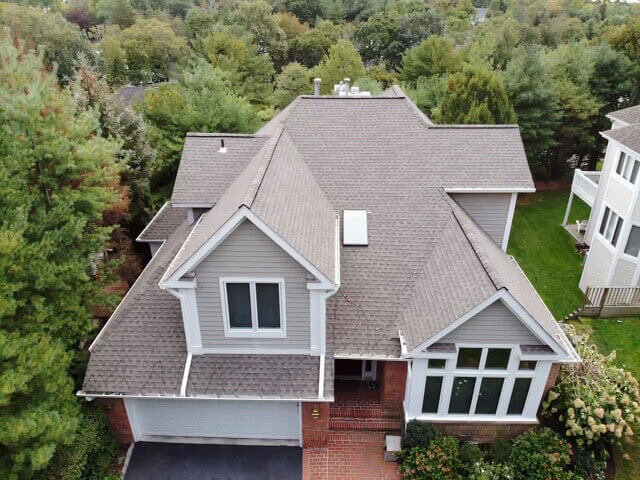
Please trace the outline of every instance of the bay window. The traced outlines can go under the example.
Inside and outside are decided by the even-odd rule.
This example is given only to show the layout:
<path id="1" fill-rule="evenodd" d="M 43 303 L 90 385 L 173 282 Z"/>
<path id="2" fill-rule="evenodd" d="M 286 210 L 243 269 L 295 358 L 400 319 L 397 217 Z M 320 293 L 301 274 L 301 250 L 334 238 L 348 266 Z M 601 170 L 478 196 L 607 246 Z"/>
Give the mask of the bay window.
<path id="1" fill-rule="evenodd" d="M 423 361 L 420 376 L 414 380 L 418 383 L 424 381 L 424 391 L 419 387 L 417 394 L 422 396 L 413 403 L 416 418 L 440 420 L 448 419 L 491 420 L 533 420 L 535 416 L 550 367 L 550 361 L 533 360 L 528 357 L 522 358 L 519 347 L 482 347 L 465 346 L 459 347 L 444 358 L 430 358 Z M 420 370 L 414 367 L 412 375 Z"/>
<path id="2" fill-rule="evenodd" d="M 284 279 L 270 279 L 220 278 L 220 284 L 225 336 L 243 337 L 250 336 L 281 337 L 285 335 Z"/>

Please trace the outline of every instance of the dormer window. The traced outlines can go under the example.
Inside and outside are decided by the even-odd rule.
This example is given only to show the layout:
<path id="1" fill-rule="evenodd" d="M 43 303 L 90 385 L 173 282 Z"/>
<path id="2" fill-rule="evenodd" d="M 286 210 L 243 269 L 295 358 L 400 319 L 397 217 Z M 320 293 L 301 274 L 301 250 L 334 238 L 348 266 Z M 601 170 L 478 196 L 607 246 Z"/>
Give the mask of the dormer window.
<path id="1" fill-rule="evenodd" d="M 285 337 L 285 329 L 284 279 L 220 278 L 222 306 L 225 335 L 229 337 L 252 337 L 256 336 L 269 337 Z"/>

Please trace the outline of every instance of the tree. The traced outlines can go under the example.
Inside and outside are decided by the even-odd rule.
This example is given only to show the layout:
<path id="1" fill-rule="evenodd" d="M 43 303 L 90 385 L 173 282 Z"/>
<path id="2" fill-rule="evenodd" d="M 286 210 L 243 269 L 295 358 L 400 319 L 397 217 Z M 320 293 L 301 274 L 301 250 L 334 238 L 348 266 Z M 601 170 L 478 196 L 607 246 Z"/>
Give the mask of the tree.
<path id="1" fill-rule="evenodd" d="M 525 149 L 530 162 L 534 164 L 542 154 L 555 144 L 554 135 L 560 121 L 560 108 L 557 95 L 548 79 L 542 64 L 542 54 L 539 49 L 532 47 L 520 47 L 515 52 L 507 67 L 503 77 L 505 86 L 511 103 L 516 113 Z"/>
<path id="2" fill-rule="evenodd" d="M 43 59 L 47 68 L 51 69 L 56 66 L 58 79 L 64 83 L 68 82 L 73 76 L 73 72 L 78 58 L 82 56 L 92 62 L 95 58 L 94 49 L 78 26 L 67 22 L 59 13 L 43 12 L 41 8 L 28 7 L 7 3 L 0 3 L 0 26 L 6 26 L 12 29 L 14 35 L 25 41 L 27 46 L 33 49 L 37 48 L 43 52 Z"/>
<path id="3" fill-rule="evenodd" d="M 328 53 L 330 49 L 340 38 L 340 32 L 339 28 L 328 21 L 319 21 L 315 28 L 293 39 L 290 43 L 290 56 L 292 60 L 311 68 L 319 64 Z"/>
<path id="4" fill-rule="evenodd" d="M 230 23 L 242 26 L 246 32 L 252 36 L 253 42 L 258 48 L 258 52 L 267 54 L 277 69 L 278 69 L 285 63 L 288 47 L 285 33 L 278 23 L 276 18 L 273 14 L 271 5 L 264 0 L 243 0 L 233 10 L 228 19 Z"/>
<path id="5" fill-rule="evenodd" d="M 441 76 L 423 77 L 419 78 L 414 89 L 409 89 L 407 93 L 421 110 L 432 119 L 447 90 L 447 75 L 439 75 Z"/>
<path id="6" fill-rule="evenodd" d="M 274 68 L 267 54 L 259 53 L 258 48 L 246 37 L 240 38 L 226 30 L 210 33 L 201 43 L 201 48 L 213 66 L 217 69 L 224 72 L 234 93 L 246 98 L 251 102 L 258 105 L 269 104 L 273 86 Z"/>
<path id="7" fill-rule="evenodd" d="M 63 13 L 66 20 L 79 26 L 82 30 L 86 32 L 96 25 L 96 21 L 92 13 L 86 0 L 75 0 L 70 3 L 68 9 Z"/>
<path id="8" fill-rule="evenodd" d="M 152 170 L 152 189 L 156 190 L 173 182 L 184 142 L 184 138 L 187 132 L 209 132 L 250 133 L 255 131 L 260 125 L 256 110 L 244 99 L 234 94 L 225 73 L 204 61 L 199 61 L 185 71 L 183 80 L 179 83 L 167 84 L 155 89 L 149 89 L 141 105 L 144 119 L 148 127 L 148 136 L 151 144 L 155 146 L 158 152 L 157 160 Z"/>
<path id="9" fill-rule="evenodd" d="M 136 13 L 131 4 L 130 0 L 98 0 L 95 7 L 96 16 L 104 23 L 116 25 L 123 29 L 130 27 L 136 23 Z"/>
<path id="10" fill-rule="evenodd" d="M 309 23 L 314 23 L 317 17 L 323 18 L 324 0 L 284 0 L 284 8 L 298 17 L 301 21 Z"/>
<path id="11" fill-rule="evenodd" d="M 511 17 L 503 16 L 500 16 L 491 18 L 482 24 L 476 32 L 468 49 L 467 58 L 470 63 L 481 63 L 485 64 L 492 69 L 504 70 L 512 55 L 516 47 L 523 44 L 537 42 L 537 38 L 527 37 L 527 26 L 520 23 Z"/>
<path id="12" fill-rule="evenodd" d="M 275 14 L 276 21 L 285 34 L 286 39 L 289 40 L 293 39 L 302 35 L 310 30 L 309 25 L 301 22 L 295 15 L 289 12 L 280 12 Z"/>
<path id="13" fill-rule="evenodd" d="M 103 137 L 116 139 L 121 143 L 117 155 L 120 166 L 120 182 L 127 190 L 129 203 L 124 226 L 129 232 L 129 238 L 133 241 L 146 225 L 151 218 L 152 209 L 149 188 L 150 169 L 155 159 L 155 151 L 146 138 L 146 130 L 141 115 L 114 99 L 111 89 L 101 77 L 87 65 L 83 64 L 78 70 L 74 83 L 75 97 L 81 109 L 86 110 L 93 108 L 99 113 L 99 119 Z"/>
<path id="14" fill-rule="evenodd" d="M 457 71 L 461 68 L 462 64 L 460 57 L 454 50 L 453 44 L 448 40 L 439 36 L 433 35 L 419 45 L 407 51 L 402 59 L 401 78 L 405 81 L 415 84 L 420 77 L 429 78 L 433 76 L 451 73 Z"/>
<path id="15" fill-rule="evenodd" d="M 22 335 L 16 332 L 0 331 L 0 476 L 7 480 L 28 480 L 48 465 L 55 452 L 73 441 L 80 419 L 78 404 L 73 392 L 73 383 L 67 372 L 71 357 L 60 344 L 51 340 L 47 335 L 35 334 Z M 1 244 L 12 241 L 6 235 L 2 235 Z"/>
<path id="16" fill-rule="evenodd" d="M 510 124 L 515 123 L 516 117 L 507 95 L 505 88 L 499 76 L 495 73 L 480 66 L 466 65 L 461 72 L 457 72 L 450 75 L 447 82 L 447 89 L 438 107 L 435 118 L 438 123 L 464 124 Z"/>
<path id="17" fill-rule="evenodd" d="M 349 78 L 353 83 L 366 73 L 362 60 L 353 44 L 346 40 L 340 40 L 330 49 L 329 53 L 323 60 L 314 70 L 314 76 L 322 79 L 321 90 L 323 94 L 328 94 L 333 92 L 333 85 L 337 84 L 345 78 Z"/>
<path id="18" fill-rule="evenodd" d="M 615 49 L 624 53 L 633 61 L 640 66 L 640 18 L 636 18 L 633 22 L 629 22 L 614 29 L 611 32 L 608 39 L 611 46 Z"/>
<path id="19" fill-rule="evenodd" d="M 44 70 L 42 59 L 31 52 L 15 47 L 8 38 L 0 40 L 0 97 L 3 103 L 0 113 L 0 122 L 3 126 L 0 147 L 0 237 L 3 246 L 0 273 L 0 327 L 4 332 L 38 333 L 50 334 L 67 345 L 76 345 L 93 328 L 90 308 L 100 301 L 99 282 L 90 281 L 91 257 L 106 248 L 111 228 L 101 225 L 103 212 L 120 199 L 116 191 L 118 176 L 115 154 L 118 148 L 117 142 L 100 136 L 97 114 L 92 110 L 79 112 L 72 92 L 58 88 L 55 76 Z"/>
<path id="20" fill-rule="evenodd" d="M 175 35 L 169 24 L 154 18 L 140 20 L 132 26 L 124 30 L 110 29 L 101 42 L 108 71 L 120 72 L 122 61 L 126 61 L 128 79 L 133 83 L 146 83 L 150 81 L 163 81 L 168 79 L 175 66 L 181 62 L 187 46 L 184 38 Z M 124 51 L 124 60 L 120 53 Z M 114 73 L 109 76 L 118 77 Z"/>
<path id="21" fill-rule="evenodd" d="M 274 105 L 281 108 L 286 106 L 299 95 L 312 93 L 310 73 L 308 69 L 302 65 L 294 62 L 289 64 L 283 68 L 282 72 L 277 77 L 276 82 L 276 86 L 274 94 Z"/>

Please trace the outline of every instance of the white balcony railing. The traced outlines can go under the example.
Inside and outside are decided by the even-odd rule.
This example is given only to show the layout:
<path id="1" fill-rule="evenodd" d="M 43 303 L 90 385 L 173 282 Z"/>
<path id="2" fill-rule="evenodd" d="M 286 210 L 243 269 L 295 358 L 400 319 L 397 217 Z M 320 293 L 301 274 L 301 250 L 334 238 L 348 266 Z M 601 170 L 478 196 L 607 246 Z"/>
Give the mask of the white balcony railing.
<path id="1" fill-rule="evenodd" d="M 581 199 L 591 207 L 592 207 L 595 201 L 601 174 L 599 171 L 583 171 L 579 169 L 576 169 L 574 175 L 571 189 L 572 193 Z"/>

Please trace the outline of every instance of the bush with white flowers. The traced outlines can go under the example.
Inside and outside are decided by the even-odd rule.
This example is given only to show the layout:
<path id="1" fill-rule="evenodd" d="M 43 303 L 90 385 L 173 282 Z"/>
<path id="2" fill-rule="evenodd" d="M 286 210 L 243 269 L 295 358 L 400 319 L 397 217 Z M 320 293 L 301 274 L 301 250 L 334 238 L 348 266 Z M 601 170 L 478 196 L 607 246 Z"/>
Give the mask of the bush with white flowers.
<path id="1" fill-rule="evenodd" d="M 586 338 L 577 335 L 573 332 L 572 337 L 576 345 L 576 349 L 582 359 L 582 363 L 562 365 L 557 382 L 543 403 L 543 415 L 557 419 L 560 425 L 564 425 L 565 435 L 579 446 L 590 446 L 600 443 L 623 446 L 624 440 L 632 441 L 634 432 L 640 422 L 640 393 L 637 380 L 630 373 L 615 365 L 615 352 L 607 356 L 601 355 L 595 346 L 589 343 Z"/>

